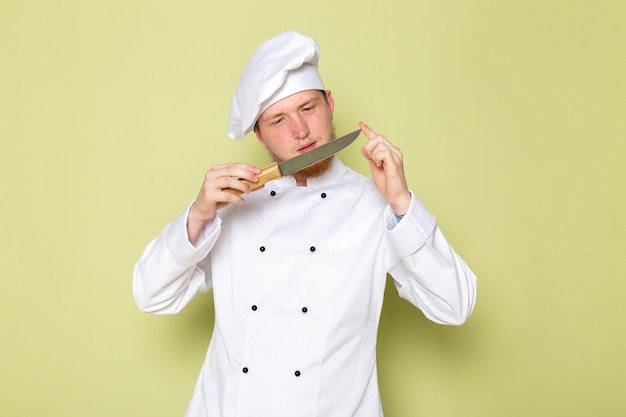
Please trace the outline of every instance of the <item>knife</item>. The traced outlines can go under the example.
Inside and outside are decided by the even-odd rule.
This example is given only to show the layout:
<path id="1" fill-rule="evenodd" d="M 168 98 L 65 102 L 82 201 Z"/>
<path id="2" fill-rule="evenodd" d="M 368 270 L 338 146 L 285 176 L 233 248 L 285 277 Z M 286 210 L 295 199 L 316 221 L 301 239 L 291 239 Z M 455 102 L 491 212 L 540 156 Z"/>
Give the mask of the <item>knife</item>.
<path id="1" fill-rule="evenodd" d="M 285 176 L 293 174 L 318 162 L 325 159 L 350 145 L 359 135 L 362 129 L 358 129 L 354 131 L 313 149 L 302 154 L 281 162 L 276 162 L 264 168 L 258 176 L 259 178 L 258 182 L 252 182 L 245 180 L 240 180 L 249 185 L 253 191 L 270 181 L 279 179 Z M 241 194 L 240 191 L 232 189 L 225 189 L 223 190 L 235 194 Z"/>

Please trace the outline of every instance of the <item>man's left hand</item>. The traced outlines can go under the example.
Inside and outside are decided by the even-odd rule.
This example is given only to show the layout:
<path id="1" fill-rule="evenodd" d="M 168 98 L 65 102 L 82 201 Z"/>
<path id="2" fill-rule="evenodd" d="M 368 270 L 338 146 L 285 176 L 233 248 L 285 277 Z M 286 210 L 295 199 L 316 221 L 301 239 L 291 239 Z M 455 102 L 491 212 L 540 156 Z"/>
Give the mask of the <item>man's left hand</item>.
<path id="1" fill-rule="evenodd" d="M 408 211 L 411 200 L 411 196 L 406 181 L 403 165 L 403 156 L 401 150 L 390 143 L 385 137 L 376 133 L 364 123 L 360 121 L 359 125 L 368 140 L 367 144 L 362 148 L 362 153 L 369 162 L 373 181 L 378 190 L 384 195 L 396 215 L 403 215 Z"/>

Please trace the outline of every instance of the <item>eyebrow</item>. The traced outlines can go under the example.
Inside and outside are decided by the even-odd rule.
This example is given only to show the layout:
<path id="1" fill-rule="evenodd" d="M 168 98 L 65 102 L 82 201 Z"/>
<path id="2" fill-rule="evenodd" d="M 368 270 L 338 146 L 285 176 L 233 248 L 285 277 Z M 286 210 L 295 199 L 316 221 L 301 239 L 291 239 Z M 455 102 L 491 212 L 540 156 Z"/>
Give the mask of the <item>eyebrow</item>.
<path id="1" fill-rule="evenodd" d="M 280 117 L 285 113 L 281 112 L 276 112 L 278 113 L 273 113 L 263 116 L 265 117 L 259 118 L 259 121 L 268 121 Z"/>
<path id="2" fill-rule="evenodd" d="M 320 101 L 319 97 L 315 96 L 307 100 L 303 103 L 299 105 L 298 105 L 297 109 L 299 110 L 305 107 L 308 107 L 315 103 Z M 275 119 L 279 117 L 284 116 L 285 112 L 278 112 L 276 113 L 271 113 L 267 115 L 261 119 L 258 120 L 262 122 L 265 121 L 269 121 Z"/>

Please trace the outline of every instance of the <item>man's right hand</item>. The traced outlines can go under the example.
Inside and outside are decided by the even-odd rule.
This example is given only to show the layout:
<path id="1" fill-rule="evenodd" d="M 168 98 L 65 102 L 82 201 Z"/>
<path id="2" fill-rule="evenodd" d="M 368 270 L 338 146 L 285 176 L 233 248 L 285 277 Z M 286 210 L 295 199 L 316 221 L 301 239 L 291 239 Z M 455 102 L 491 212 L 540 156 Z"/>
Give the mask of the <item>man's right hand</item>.
<path id="1" fill-rule="evenodd" d="M 195 244 L 203 229 L 206 223 L 214 218 L 219 209 L 231 203 L 242 203 L 244 200 L 241 196 L 224 190 L 231 189 L 247 194 L 251 192 L 250 186 L 240 180 L 247 180 L 251 182 L 258 182 L 258 174 L 262 173 L 260 168 L 248 164 L 238 163 L 223 164 L 214 165 L 210 170 L 206 172 L 202 186 L 196 199 L 190 209 L 187 221 L 187 230 L 190 243 Z"/>

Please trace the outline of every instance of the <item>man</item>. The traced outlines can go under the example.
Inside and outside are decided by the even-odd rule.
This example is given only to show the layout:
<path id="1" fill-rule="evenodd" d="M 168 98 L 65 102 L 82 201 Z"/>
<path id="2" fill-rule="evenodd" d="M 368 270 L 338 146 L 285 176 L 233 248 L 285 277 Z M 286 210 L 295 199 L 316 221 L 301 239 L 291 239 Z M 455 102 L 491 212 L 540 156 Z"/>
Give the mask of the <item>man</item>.
<path id="1" fill-rule="evenodd" d="M 216 165 L 207 172 L 197 199 L 149 244 L 135 267 L 133 282 L 134 299 L 142 310 L 155 313 L 177 313 L 199 293 L 213 288 L 216 322 L 207 355 L 186 415 L 190 417 L 253 416 L 257 417 L 336 416 L 382 417 L 376 374 L 376 339 L 387 273 L 391 274 L 400 295 L 419 308 L 431 321 L 458 326 L 468 318 L 475 304 L 476 277 L 446 241 L 432 216 L 406 185 L 402 152 L 363 123 L 359 124 L 368 140 L 361 152 L 371 165 L 371 180 L 347 168 L 336 156 L 253 191 L 245 181 L 257 183 L 260 168 L 243 163 Z M 333 139 L 333 95 L 325 89 L 317 70 L 319 50 L 315 41 L 290 30 L 266 42 L 254 52 L 239 81 L 231 108 L 229 135 L 240 140 L 250 131 L 279 162 L 316 148 Z"/>

